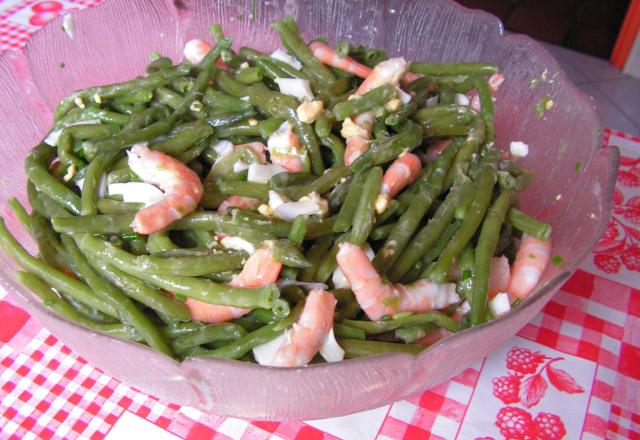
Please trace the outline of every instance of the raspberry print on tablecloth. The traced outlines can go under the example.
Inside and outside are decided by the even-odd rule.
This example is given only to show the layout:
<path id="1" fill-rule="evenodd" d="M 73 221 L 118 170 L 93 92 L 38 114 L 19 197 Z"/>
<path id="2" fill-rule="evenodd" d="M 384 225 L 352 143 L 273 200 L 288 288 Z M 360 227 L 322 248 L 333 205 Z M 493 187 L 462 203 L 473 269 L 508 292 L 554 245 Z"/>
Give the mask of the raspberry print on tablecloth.
<path id="1" fill-rule="evenodd" d="M 549 357 L 539 352 L 535 352 L 525 347 L 513 346 L 506 355 L 506 361 L 507 375 L 492 378 L 493 395 L 507 406 L 500 408 L 496 416 L 495 425 L 505 439 L 555 440 L 564 438 L 567 432 L 561 417 L 552 413 L 541 411 L 535 415 L 529 410 L 539 404 L 550 385 L 559 391 L 569 394 L 582 394 L 584 390 L 569 373 L 555 365 L 565 359 L 561 357 Z"/>
<path id="2" fill-rule="evenodd" d="M 612 216 L 607 229 L 593 250 L 593 261 L 596 267 L 607 274 L 615 274 L 621 272 L 623 265 L 628 271 L 640 272 L 640 226 L 640 195 L 624 195 L 640 188 L 640 158 L 634 159 L 622 156 L 620 160 L 620 169 L 618 173 L 618 187 L 614 188 L 613 198 Z"/>

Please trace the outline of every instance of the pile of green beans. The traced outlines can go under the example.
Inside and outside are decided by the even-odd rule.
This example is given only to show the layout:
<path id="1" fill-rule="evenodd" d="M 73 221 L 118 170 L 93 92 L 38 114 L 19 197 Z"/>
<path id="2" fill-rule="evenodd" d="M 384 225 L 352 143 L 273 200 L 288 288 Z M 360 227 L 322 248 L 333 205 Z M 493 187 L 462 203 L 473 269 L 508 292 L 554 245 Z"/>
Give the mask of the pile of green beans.
<path id="1" fill-rule="evenodd" d="M 438 328 L 453 332 L 494 319 L 488 311 L 488 284 L 491 257 L 506 255 L 513 261 L 514 242 L 524 233 L 544 241 L 550 239 L 551 227 L 518 209 L 517 194 L 530 180 L 531 174 L 495 149 L 494 106 L 487 77 L 498 72 L 497 66 L 483 63 L 410 63 L 408 70 L 419 76 L 411 84 L 398 84 L 411 96 L 409 103 L 389 106 L 398 97 L 396 84 L 383 84 L 349 100 L 364 79 L 325 65 L 313 55 L 293 19 L 287 17 L 272 24 L 287 51 L 302 63 L 299 69 L 250 47 L 234 51 L 219 25 L 211 26 L 216 45 L 197 66 L 186 61 L 177 64 L 156 54 L 143 75 L 121 83 L 92 87 L 74 92 L 58 104 L 51 134 L 57 134 L 57 146 L 50 146 L 46 138 L 27 155 L 25 162 L 30 213 L 16 198 L 8 202 L 17 219 L 38 246 L 38 255 L 30 255 L 15 239 L 0 217 L 0 247 L 22 267 L 16 276 L 53 313 L 89 329 L 148 346 L 178 360 L 192 355 L 252 361 L 251 349 L 282 334 L 298 318 L 307 294 L 305 283 L 325 283 L 337 300 L 333 330 L 348 358 L 391 352 L 417 354 L 427 346 L 420 341 Z M 185 164 L 201 178 L 205 193 L 197 209 L 148 237 L 132 231 L 132 220 L 144 205 L 106 194 L 103 185 L 141 181 L 128 165 L 127 149 L 141 141 Z M 422 278 L 438 283 L 457 283 L 458 294 L 471 305 L 464 319 L 455 316 L 456 304 L 446 310 L 395 314 L 373 322 L 364 315 L 352 290 L 334 285 L 336 257 L 342 242 L 371 247 L 375 255 L 372 264 L 386 283 L 410 283 Z M 239 161 L 248 164 L 262 160 L 250 147 L 237 148 L 226 157 L 219 157 L 219 141 L 264 143 L 284 122 L 290 123 L 306 155 L 300 172 L 279 172 L 265 182 L 248 181 L 247 171 L 235 169 Z M 283 265 L 279 280 L 287 280 L 286 288 L 271 284 L 256 288 L 233 287 L 227 283 L 244 268 L 249 252 L 224 248 L 219 241 L 222 236 L 238 237 L 254 248 L 269 246 L 275 259 Z M 394 160 L 412 150 L 423 161 L 421 175 L 380 208 L 378 204 L 385 172 Z M 370 148 L 349 165 L 344 165 L 346 139 L 340 134 L 343 123 L 367 111 L 376 116 Z M 271 190 L 294 202 L 315 193 L 326 201 L 327 213 L 286 220 L 268 212 Z M 291 78 L 308 81 L 313 93 L 324 107 L 312 122 L 300 118 L 298 99 L 280 92 L 276 79 Z M 216 324 L 192 321 L 187 299 L 252 310 L 243 317 Z M 371 67 L 386 57 L 385 51 L 341 43 L 337 51 Z M 217 209 L 229 195 L 256 199 L 252 207 L 232 208 L 223 212 Z M 455 93 L 466 93 L 477 92 L 482 110 L 456 104 Z M 437 157 L 425 154 L 436 141 L 452 140 Z"/>

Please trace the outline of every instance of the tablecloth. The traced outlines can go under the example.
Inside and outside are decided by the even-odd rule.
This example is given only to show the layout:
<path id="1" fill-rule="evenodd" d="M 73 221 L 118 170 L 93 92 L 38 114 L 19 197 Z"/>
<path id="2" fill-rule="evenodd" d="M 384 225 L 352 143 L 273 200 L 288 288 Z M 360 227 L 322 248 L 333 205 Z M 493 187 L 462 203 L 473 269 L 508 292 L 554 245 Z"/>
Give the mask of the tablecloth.
<path id="1" fill-rule="evenodd" d="M 640 290 L 636 289 L 640 281 L 640 138 L 606 129 L 605 144 L 619 146 L 623 155 L 614 198 L 614 215 L 604 236 L 573 276 L 534 319 L 500 349 L 451 380 L 421 394 L 381 408 L 339 418 L 299 422 L 261 422 L 216 416 L 162 401 L 103 373 L 64 345 L 17 305 L 13 298 L 0 289 L 0 438 L 5 439 L 125 439 L 137 437 L 159 439 L 402 439 L 438 439 L 569 438 L 640 438 Z M 62 12 L 94 5 L 102 0 L 71 0 L 59 1 L 5 0 L 0 3 L 0 49 L 21 49 L 32 32 Z"/>

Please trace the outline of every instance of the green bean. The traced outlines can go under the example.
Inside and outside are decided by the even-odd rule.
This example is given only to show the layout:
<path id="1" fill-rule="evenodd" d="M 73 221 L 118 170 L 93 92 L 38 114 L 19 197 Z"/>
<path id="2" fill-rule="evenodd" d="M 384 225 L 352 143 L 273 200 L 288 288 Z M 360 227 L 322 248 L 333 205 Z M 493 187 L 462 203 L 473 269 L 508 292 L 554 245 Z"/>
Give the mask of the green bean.
<path id="1" fill-rule="evenodd" d="M 248 68 L 241 69 L 236 73 L 235 78 L 236 80 L 245 84 L 251 84 L 262 81 L 263 77 L 262 70 L 258 67 L 246 67 Z"/>
<path id="2" fill-rule="evenodd" d="M 405 344 L 409 344 L 413 343 L 417 341 L 426 335 L 430 331 L 437 327 L 430 324 L 419 326 L 415 326 L 400 328 L 395 330 L 394 335 L 396 339 L 402 340 Z"/>
<path id="3" fill-rule="evenodd" d="M 317 137 L 311 125 L 300 121 L 295 114 L 295 112 L 290 112 L 293 114 L 288 118 L 293 125 L 301 143 L 305 148 L 309 156 L 311 164 L 311 169 L 314 174 L 321 177 L 325 169 L 323 162 Z"/>
<path id="4" fill-rule="evenodd" d="M 260 70 L 263 75 L 273 80 L 280 78 L 287 78 L 292 77 L 284 71 L 280 66 L 275 63 L 275 60 L 264 57 L 254 58 L 253 62 Z"/>
<path id="5" fill-rule="evenodd" d="M 155 99 L 159 102 L 169 107 L 174 110 L 179 107 L 182 101 L 183 97 L 182 95 L 164 87 L 161 87 L 155 90 Z"/>
<path id="6" fill-rule="evenodd" d="M 427 278 L 435 265 L 434 261 L 439 258 L 451 239 L 460 228 L 463 222 L 455 221 L 448 225 L 446 229 L 434 244 L 422 257 L 420 261 L 422 264 L 423 269 L 419 278 Z"/>
<path id="7" fill-rule="evenodd" d="M 138 264 L 140 269 L 153 273 L 184 276 L 200 276 L 215 272 L 221 272 L 238 269 L 242 267 L 246 257 L 245 253 L 225 252 L 224 253 L 202 256 L 170 257 L 163 257 L 148 255 L 141 255 L 136 258 L 136 264 Z"/>
<path id="8" fill-rule="evenodd" d="M 59 293 L 60 297 L 65 301 L 77 312 L 82 316 L 96 323 L 107 324 L 111 324 L 118 323 L 119 320 L 108 316 L 101 312 L 83 303 L 76 300 L 70 296 L 63 293 Z"/>
<path id="9" fill-rule="evenodd" d="M 520 231 L 532 236 L 537 239 L 545 241 L 549 240 L 552 230 L 550 225 L 534 218 L 516 208 L 511 207 L 507 213 L 507 222 Z"/>
<path id="10" fill-rule="evenodd" d="M 169 321 L 166 326 L 160 328 L 161 333 L 165 338 L 170 339 L 174 339 L 178 337 L 192 334 L 205 326 L 201 322 L 197 322 L 191 321 L 187 322 Z"/>
<path id="11" fill-rule="evenodd" d="M 287 266 L 297 268 L 307 268 L 311 266 L 311 263 L 306 259 L 302 253 L 294 243 L 288 240 L 267 241 L 271 249 L 275 260 Z"/>
<path id="12" fill-rule="evenodd" d="M 370 90 L 356 99 L 351 99 L 345 102 L 337 104 L 333 109 L 333 113 L 338 121 L 341 121 L 349 117 L 360 114 L 382 105 L 391 99 L 397 94 L 394 86 L 390 84 L 385 84 Z"/>
<path id="13" fill-rule="evenodd" d="M 260 214 L 249 211 L 233 208 L 231 212 L 231 223 L 240 226 L 252 229 L 258 232 L 272 234 L 280 238 L 288 238 L 292 229 L 292 224 L 286 221 L 274 218 L 264 216 Z M 305 234 L 306 232 L 306 225 L 305 227 Z"/>
<path id="14" fill-rule="evenodd" d="M 54 217 L 51 221 L 55 231 L 61 233 L 84 233 L 86 232 L 94 234 L 119 234 L 131 232 L 130 224 L 132 223 L 134 216 L 129 214 L 104 214 L 100 215 L 75 216 L 71 217 Z"/>
<path id="15" fill-rule="evenodd" d="M 336 311 L 334 315 L 334 321 L 342 321 L 345 319 L 353 319 L 361 310 L 353 292 L 349 289 L 334 289 L 332 292 L 337 301 Z"/>
<path id="16" fill-rule="evenodd" d="M 184 152 L 190 147 L 200 140 L 205 139 L 212 135 L 214 131 L 212 127 L 205 120 L 201 120 L 184 124 L 183 124 L 176 133 L 161 142 L 153 143 L 150 146 L 151 149 L 164 152 L 170 155 L 177 155 Z"/>
<path id="17" fill-rule="evenodd" d="M 133 90 L 125 95 L 115 98 L 112 103 L 116 105 L 142 103 L 147 103 L 153 99 L 153 91 L 148 89 L 137 89 Z"/>
<path id="18" fill-rule="evenodd" d="M 117 152 L 111 151 L 98 154 L 91 162 L 88 167 L 83 181 L 81 195 L 81 210 L 80 214 L 83 216 L 93 215 L 97 214 L 97 200 L 102 177 L 104 173 L 116 157 Z"/>
<path id="19" fill-rule="evenodd" d="M 426 75 L 448 76 L 455 75 L 490 75 L 498 72 L 497 66 L 483 63 L 434 63 L 412 62 L 409 67 L 410 72 L 419 73 Z"/>
<path id="20" fill-rule="evenodd" d="M 246 330 L 237 324 L 228 323 L 222 324 L 211 324 L 199 328 L 192 333 L 178 337 L 171 341 L 171 348 L 177 353 L 182 353 L 189 348 L 214 342 L 221 342 L 234 341 L 246 335 Z"/>
<path id="21" fill-rule="evenodd" d="M 442 191 L 445 178 L 458 150 L 458 145 L 452 142 L 437 158 L 427 180 L 422 186 L 422 190 L 416 194 L 411 204 L 398 220 L 387 239 L 374 258 L 373 264 L 380 273 L 385 273 L 400 256 L 414 233 L 418 227 L 420 222 L 433 202 Z"/>
<path id="22" fill-rule="evenodd" d="M 250 119 L 257 114 L 254 109 L 250 108 L 241 112 L 219 111 L 210 113 L 207 118 L 207 121 L 210 126 L 218 128 L 229 127 L 236 123 L 239 123 L 246 120 L 249 125 L 253 127 L 257 127 L 258 132 L 260 129 L 255 122 Z"/>
<path id="23" fill-rule="evenodd" d="M 383 174 L 382 168 L 378 167 L 374 167 L 368 172 L 363 186 L 363 190 L 354 214 L 352 228 L 346 240 L 358 246 L 364 245 L 373 227 L 375 216 L 375 201 L 377 197 L 381 183 Z"/>
<path id="24" fill-rule="evenodd" d="M 297 200 L 304 196 L 315 192 L 319 194 L 323 194 L 339 183 L 340 180 L 349 177 L 352 173 L 351 168 L 340 165 L 331 168 L 317 178 L 313 181 L 306 184 L 285 187 L 280 190 L 284 195 L 293 200 Z"/>
<path id="25" fill-rule="evenodd" d="M 29 231 L 36 242 L 38 246 L 40 258 L 50 265 L 58 269 L 73 268 L 73 265 L 68 256 L 57 235 L 45 218 L 36 213 L 31 216 L 29 224 Z"/>
<path id="26" fill-rule="evenodd" d="M 474 121 L 475 113 L 471 108 L 465 106 L 451 105 L 442 105 L 430 108 L 423 108 L 419 110 L 413 115 L 413 119 L 422 127 L 424 135 L 430 137 L 442 136 L 459 135 L 467 134 L 469 130 L 468 126 Z"/>
<path id="27" fill-rule="evenodd" d="M 396 159 L 401 154 L 405 151 L 409 151 L 419 146 L 422 140 L 422 136 L 420 128 L 412 122 L 408 122 L 403 125 L 398 133 L 391 137 L 374 142 L 370 148 L 352 163 L 351 168 L 354 172 L 358 172 L 369 167 L 383 164 Z"/>
<path id="28" fill-rule="evenodd" d="M 345 201 L 352 183 L 354 177 L 349 177 L 341 180 L 329 193 L 328 197 L 329 211 L 334 213 L 339 210 Z"/>
<path id="29" fill-rule="evenodd" d="M 356 358 L 383 354 L 388 353 L 404 353 L 412 355 L 417 355 L 426 348 L 424 345 L 416 344 L 409 344 L 388 342 L 339 338 L 338 343 L 345 352 L 345 358 Z"/>
<path id="30" fill-rule="evenodd" d="M 344 157 L 345 147 L 344 143 L 341 138 L 333 134 L 329 134 L 328 136 L 319 138 L 321 145 L 327 147 L 331 151 L 333 159 L 333 167 L 340 166 L 344 161 Z"/>
<path id="31" fill-rule="evenodd" d="M 205 194 L 201 203 L 203 207 L 211 207 L 214 198 L 211 196 L 219 195 L 226 196 L 237 195 L 247 197 L 256 198 L 265 201 L 269 198 L 268 194 L 269 188 L 268 184 L 252 182 L 232 181 L 223 180 L 215 177 L 210 179 L 205 179 L 204 184 Z"/>
<path id="32" fill-rule="evenodd" d="M 314 124 L 314 129 L 318 137 L 321 138 L 328 137 L 331 133 L 331 127 L 334 122 L 335 124 L 335 116 L 331 113 L 326 111 L 320 115 L 316 120 Z"/>
<path id="33" fill-rule="evenodd" d="M 137 237 L 127 240 L 128 249 L 131 253 L 135 255 L 147 255 L 146 244 L 146 238 L 137 234 L 136 233 Z"/>
<path id="34" fill-rule="evenodd" d="M 305 185 L 314 181 L 317 177 L 309 173 L 305 172 L 281 172 L 271 177 L 269 181 L 269 186 L 274 189 L 280 190 L 284 187 L 288 187 L 295 186 Z"/>
<path id="35" fill-rule="evenodd" d="M 24 229 L 31 234 L 31 217 L 24 207 L 17 198 L 13 197 L 8 200 L 8 204 Z"/>
<path id="36" fill-rule="evenodd" d="M 83 252 L 95 258 L 104 259 L 117 268 L 128 274 L 136 277 L 143 281 L 163 289 L 211 304 L 250 308 L 257 307 L 270 308 L 278 295 L 278 289 L 272 284 L 258 288 L 237 288 L 225 285 L 221 285 L 201 278 L 154 274 L 149 273 L 136 266 L 134 256 L 92 236 L 84 234 L 78 243 Z"/>
<path id="37" fill-rule="evenodd" d="M 300 35 L 285 24 L 284 21 L 276 21 L 272 25 L 281 38 L 283 46 L 302 62 L 302 63 L 308 70 L 309 74 L 324 86 L 329 86 L 336 78 L 329 68 L 324 65 L 316 58 L 313 55 Z"/>
<path id="38" fill-rule="evenodd" d="M 222 110 L 232 112 L 241 112 L 251 108 L 251 103 L 225 93 L 221 91 L 210 88 L 207 88 L 205 93 L 202 99 L 203 99 L 204 104 L 215 110 Z"/>
<path id="39" fill-rule="evenodd" d="M 301 246 L 305 238 L 307 230 L 307 225 L 308 225 L 306 216 L 298 215 L 294 220 L 291 225 L 288 237 L 290 241 L 291 241 L 299 247 Z"/>
<path id="40" fill-rule="evenodd" d="M 370 238 L 375 241 L 382 240 L 388 238 L 391 232 L 391 230 L 395 227 L 396 223 L 390 223 L 385 225 L 379 226 L 375 228 L 371 231 Z"/>
<path id="41" fill-rule="evenodd" d="M 485 139 L 485 134 L 486 132 L 484 122 L 477 117 L 470 127 L 467 137 L 461 145 L 446 180 L 445 188 L 449 188 L 453 183 L 454 178 L 457 171 L 465 166 L 476 152 Z"/>
<path id="42" fill-rule="evenodd" d="M 367 174 L 366 172 L 359 172 L 355 174 L 348 193 L 345 200 L 340 209 L 333 227 L 333 232 L 346 232 L 352 224 L 353 217 L 362 194 L 363 189 Z"/>
<path id="43" fill-rule="evenodd" d="M 131 120 L 130 116 L 124 115 L 120 113 L 111 111 L 105 109 L 93 107 L 89 107 L 82 112 L 84 118 L 89 119 L 97 119 L 106 124 L 113 124 L 122 126 L 126 124 Z"/>
<path id="44" fill-rule="evenodd" d="M 300 280 L 304 282 L 309 282 L 313 281 L 316 270 L 321 260 L 325 254 L 331 247 L 333 243 L 333 237 L 323 237 L 313 243 L 306 254 L 306 259 L 312 264 L 307 268 L 303 269 L 300 274 Z"/>
<path id="45" fill-rule="evenodd" d="M 487 213 L 479 235 L 475 255 L 473 290 L 471 301 L 471 325 L 475 326 L 483 323 L 487 314 L 487 304 L 488 284 L 491 261 L 497 246 L 501 227 L 504 222 L 507 212 L 515 196 L 515 190 L 511 189 L 507 189 L 500 194 L 487 211 Z"/>
<path id="46" fill-rule="evenodd" d="M 32 292 L 41 299 L 44 306 L 61 317 L 85 327 L 109 335 L 124 339 L 137 339 L 136 331 L 131 327 L 123 323 L 109 324 L 97 323 L 87 318 L 78 312 L 63 299 L 62 299 L 45 283 L 33 274 L 29 272 L 16 271 L 16 275 L 19 281 L 24 285 Z"/>
<path id="47" fill-rule="evenodd" d="M 107 198 L 98 199 L 96 204 L 98 211 L 102 214 L 129 214 L 134 213 L 138 211 L 144 207 L 144 204 L 140 203 L 122 202 Z"/>
<path id="48" fill-rule="evenodd" d="M 80 214 L 81 202 L 80 197 L 50 174 L 47 170 L 47 162 L 55 153 L 55 149 L 45 144 L 40 144 L 31 151 L 27 156 L 25 163 L 26 172 L 27 176 L 37 189 L 61 205 L 74 214 Z"/>
<path id="49" fill-rule="evenodd" d="M 285 119 L 277 117 L 272 117 L 261 121 L 258 125 L 258 129 L 261 137 L 267 138 L 279 128 L 285 120 Z"/>
<path id="50" fill-rule="evenodd" d="M 235 136 L 261 136 L 259 124 L 253 124 L 247 120 L 244 120 L 230 126 L 221 127 L 216 131 L 218 138 L 231 138 Z"/>
<path id="51" fill-rule="evenodd" d="M 398 201 L 394 199 L 391 199 L 388 204 L 385 210 L 381 214 L 376 214 L 375 225 L 382 225 L 393 216 L 398 210 L 400 205 Z"/>
<path id="52" fill-rule="evenodd" d="M 460 278 L 457 284 L 457 294 L 471 302 L 473 290 L 474 277 L 475 255 L 475 251 L 471 245 L 467 245 L 461 254 L 458 263 L 460 274 Z"/>
<path id="53" fill-rule="evenodd" d="M 496 182 L 496 173 L 495 166 L 488 164 L 484 164 L 478 174 L 476 181 L 476 188 L 473 201 L 469 209 L 469 212 L 460 228 L 453 237 L 440 256 L 436 265 L 429 277 L 433 281 L 440 283 L 446 282 L 451 265 L 454 259 L 459 255 L 470 240 L 480 224 L 490 203 L 493 192 L 493 188 Z"/>
<path id="54" fill-rule="evenodd" d="M 410 269 L 435 243 L 453 219 L 455 211 L 460 202 L 468 195 L 473 195 L 473 184 L 470 180 L 465 178 L 460 184 L 454 186 L 438 209 L 435 214 L 421 230 L 414 236 L 405 249 L 392 266 L 389 274 L 389 278 L 392 282 L 396 282 L 402 278 Z"/>
<path id="55" fill-rule="evenodd" d="M 257 346 L 265 343 L 281 335 L 284 330 L 277 330 L 273 329 L 279 324 L 277 323 L 261 326 L 260 328 L 220 348 L 213 350 L 208 350 L 200 352 L 196 355 L 207 357 L 212 357 L 230 359 L 239 359 Z"/>
<path id="56" fill-rule="evenodd" d="M 336 337 L 340 338 L 344 338 L 361 340 L 365 340 L 365 333 L 363 330 L 348 326 L 344 324 L 338 323 L 333 323 L 333 330 Z"/>
<path id="57" fill-rule="evenodd" d="M 169 58 L 160 56 L 147 65 L 145 69 L 146 73 L 151 73 L 162 69 L 169 68 L 173 66 L 173 61 Z"/>
<path id="58" fill-rule="evenodd" d="M 27 198 L 31 207 L 33 212 L 38 214 L 45 218 L 49 218 L 48 214 L 41 196 L 41 193 L 39 193 L 35 186 L 31 181 L 27 181 Z"/>
<path id="59" fill-rule="evenodd" d="M 10 233 L 6 227 L 4 220 L 0 216 L 0 245 L 5 251 L 9 255 L 22 267 L 26 270 L 33 273 L 44 282 L 93 308 L 113 317 L 118 317 L 118 313 L 112 305 L 96 295 L 89 286 L 71 277 L 30 255 L 24 250 Z"/>
<path id="60" fill-rule="evenodd" d="M 367 335 L 373 335 L 390 331 L 404 327 L 433 323 L 439 327 L 446 329 L 453 332 L 458 331 L 458 322 L 441 312 L 426 312 L 417 314 L 409 314 L 386 320 L 368 321 L 344 320 L 343 324 L 363 330 Z"/>
<path id="61" fill-rule="evenodd" d="M 307 228 L 306 239 L 315 239 L 329 235 L 334 234 L 332 229 L 335 222 L 335 217 L 311 217 L 308 221 Z"/>
<path id="62" fill-rule="evenodd" d="M 478 92 L 481 108 L 481 117 L 485 124 L 486 140 L 487 143 L 493 142 L 495 137 L 494 120 L 494 106 L 492 97 L 487 80 L 483 77 L 477 76 L 474 80 L 474 84 Z"/>

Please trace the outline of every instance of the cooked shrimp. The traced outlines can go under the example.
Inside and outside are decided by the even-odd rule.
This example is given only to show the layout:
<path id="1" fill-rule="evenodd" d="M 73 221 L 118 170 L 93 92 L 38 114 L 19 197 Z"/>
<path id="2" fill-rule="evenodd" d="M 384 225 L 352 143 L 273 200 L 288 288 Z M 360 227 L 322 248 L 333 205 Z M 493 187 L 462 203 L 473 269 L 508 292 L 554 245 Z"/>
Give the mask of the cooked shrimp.
<path id="1" fill-rule="evenodd" d="M 497 294 L 501 292 L 507 292 L 510 283 L 511 275 L 508 258 L 504 256 L 499 257 L 493 257 L 491 261 L 488 284 L 488 294 L 490 300 L 492 298 Z"/>
<path id="2" fill-rule="evenodd" d="M 500 85 L 504 82 L 505 78 L 503 74 L 497 73 L 490 76 L 488 80 L 489 90 L 492 96 L 494 96 L 498 89 Z M 481 110 L 481 106 L 478 94 L 476 90 L 473 90 L 467 94 L 470 100 L 470 107 L 479 113 Z"/>
<path id="3" fill-rule="evenodd" d="M 199 64 L 206 55 L 212 48 L 212 46 L 202 40 L 198 39 L 192 39 L 186 43 L 183 52 L 185 59 L 195 65 Z M 228 70 L 228 66 L 219 58 L 216 61 L 216 66 L 224 70 Z"/>
<path id="4" fill-rule="evenodd" d="M 390 315 L 400 312 L 423 312 L 442 309 L 461 300 L 456 292 L 456 285 L 452 283 L 446 284 L 436 284 L 424 279 L 419 280 L 409 285 L 395 284 L 385 284 L 364 251 L 358 246 L 346 242 L 341 244 L 337 257 L 338 264 L 349 282 L 359 304 L 362 309 L 371 320 L 377 320 L 386 315 Z"/>
<path id="5" fill-rule="evenodd" d="M 389 167 L 385 172 L 382 181 L 380 193 L 384 194 L 390 198 L 394 198 L 403 188 L 415 181 L 420 174 L 422 168 L 422 164 L 419 157 L 412 153 L 407 153 L 398 157 Z"/>
<path id="6" fill-rule="evenodd" d="M 314 289 L 309 292 L 303 309 L 298 320 L 294 323 L 292 328 L 285 332 L 283 341 L 276 353 L 270 365 L 281 367 L 290 367 L 303 366 L 310 362 L 318 351 L 332 328 L 335 308 L 337 302 L 332 293 L 319 289 Z"/>
<path id="7" fill-rule="evenodd" d="M 516 255 L 516 259 L 512 267 L 512 272 L 508 290 L 509 296 L 513 299 L 524 299 L 533 291 L 538 284 L 550 258 L 551 248 L 551 241 L 542 241 L 528 235 L 524 234 L 522 238 L 521 246 Z"/>
<path id="8" fill-rule="evenodd" d="M 131 169 L 144 181 L 155 185 L 164 191 L 164 195 L 160 201 L 144 208 L 137 212 L 131 225 L 134 232 L 145 235 L 158 231 L 195 210 L 203 194 L 203 187 L 198 175 L 180 161 L 162 152 L 151 150 L 143 144 L 135 144 L 128 153 L 128 163 Z"/>
<path id="9" fill-rule="evenodd" d="M 406 86 L 409 84 L 422 76 L 423 75 L 419 74 L 407 71 L 403 76 L 401 81 L 402 85 Z"/>
<path id="10" fill-rule="evenodd" d="M 256 141 L 243 144 L 239 144 L 234 146 L 235 149 L 240 148 L 246 147 L 250 149 L 255 152 L 260 163 L 266 163 L 267 159 L 266 158 L 266 153 L 267 147 L 261 142 Z"/>
<path id="11" fill-rule="evenodd" d="M 451 143 L 453 141 L 450 139 L 443 139 L 437 141 L 429 146 L 426 155 L 429 162 L 433 162 Z"/>
<path id="12" fill-rule="evenodd" d="M 227 212 L 228 208 L 233 207 L 247 210 L 251 210 L 259 204 L 261 200 L 257 199 L 248 197 L 232 195 L 226 198 L 220 205 L 217 210 L 218 212 L 222 213 Z"/>
<path id="13" fill-rule="evenodd" d="M 362 95 L 368 91 L 378 87 L 384 84 L 391 84 L 397 86 L 399 83 L 401 78 L 405 75 L 407 68 L 407 64 L 404 58 L 398 57 L 400 58 L 391 58 L 377 64 L 365 80 L 359 87 L 356 92 L 357 95 Z"/>
<path id="14" fill-rule="evenodd" d="M 358 157 L 369 149 L 369 141 L 375 120 L 375 116 L 373 112 L 366 112 L 357 116 L 353 119 L 347 118 L 343 124 L 341 133 L 346 139 L 346 145 L 344 159 L 346 165 L 351 165 Z"/>
<path id="15" fill-rule="evenodd" d="M 293 130 L 292 126 L 289 122 L 285 121 L 276 131 L 269 136 L 267 143 L 267 147 L 270 154 L 271 162 L 284 168 L 289 172 L 298 172 L 302 170 L 302 158 L 306 155 L 306 151 L 301 147 L 299 137 Z"/>
<path id="16" fill-rule="evenodd" d="M 362 78 L 366 78 L 371 73 L 372 69 L 367 66 L 360 63 L 348 56 L 339 55 L 334 48 L 314 40 L 309 46 L 311 53 L 323 63 L 343 71 L 354 74 Z"/>
<path id="17" fill-rule="evenodd" d="M 229 285 L 233 287 L 244 287 L 248 288 L 261 287 L 275 282 L 279 275 L 281 268 L 281 263 L 274 260 L 272 249 L 268 246 L 263 246 L 247 259 L 241 272 L 230 281 Z M 233 307 L 211 304 L 189 298 L 185 302 L 190 312 L 192 320 L 199 320 L 211 323 L 218 323 L 223 322 L 240 317 L 250 312 L 251 309 Z"/>

